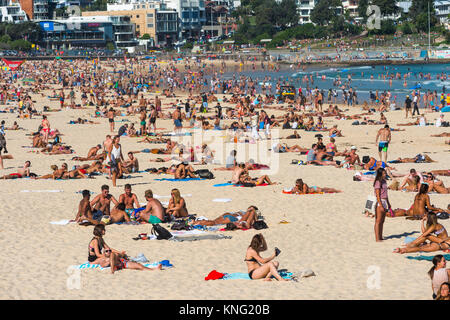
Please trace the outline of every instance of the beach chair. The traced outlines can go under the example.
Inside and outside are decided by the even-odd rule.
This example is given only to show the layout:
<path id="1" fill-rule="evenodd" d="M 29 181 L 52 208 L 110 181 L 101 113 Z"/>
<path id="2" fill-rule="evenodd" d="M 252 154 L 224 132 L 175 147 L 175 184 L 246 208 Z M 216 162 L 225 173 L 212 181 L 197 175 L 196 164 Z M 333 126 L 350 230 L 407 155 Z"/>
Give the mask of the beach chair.
<path id="1" fill-rule="evenodd" d="M 376 204 L 377 200 L 375 196 L 371 195 L 370 194 L 367 198 L 365 205 L 364 212 L 362 213 L 370 212 L 368 213 L 375 214 L 376 212 Z"/>

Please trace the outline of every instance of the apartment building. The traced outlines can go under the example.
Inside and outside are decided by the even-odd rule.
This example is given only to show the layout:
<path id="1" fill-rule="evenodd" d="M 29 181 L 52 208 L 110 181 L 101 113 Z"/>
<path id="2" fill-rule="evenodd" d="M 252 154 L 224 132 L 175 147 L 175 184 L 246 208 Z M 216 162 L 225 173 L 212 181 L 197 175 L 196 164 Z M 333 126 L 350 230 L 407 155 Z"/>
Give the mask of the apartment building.
<path id="1" fill-rule="evenodd" d="M 9 22 L 18 23 L 29 20 L 24 10 L 22 10 L 20 3 L 12 0 L 0 0 L 0 22 Z"/>

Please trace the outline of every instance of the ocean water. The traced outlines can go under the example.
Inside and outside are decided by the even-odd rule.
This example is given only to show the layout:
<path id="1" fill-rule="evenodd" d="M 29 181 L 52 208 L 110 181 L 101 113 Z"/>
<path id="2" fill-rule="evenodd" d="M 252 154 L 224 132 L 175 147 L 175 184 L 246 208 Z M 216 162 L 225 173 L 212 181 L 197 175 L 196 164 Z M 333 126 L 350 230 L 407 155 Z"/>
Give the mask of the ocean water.
<path id="1" fill-rule="evenodd" d="M 258 83 L 257 91 L 260 92 L 260 84 L 270 82 L 273 87 L 273 93 L 278 82 L 283 83 L 289 83 L 297 88 L 301 87 L 304 91 L 308 85 L 302 78 L 313 76 L 314 83 L 309 82 L 309 87 L 313 88 L 317 87 L 326 91 L 331 88 L 337 89 L 339 95 L 338 100 L 342 99 L 342 85 L 347 85 L 357 91 L 359 103 L 365 100 L 369 101 L 370 91 L 374 92 L 378 89 L 379 93 L 390 91 L 393 96 L 397 98 L 397 104 L 402 105 L 406 95 L 410 95 L 415 89 L 423 93 L 429 90 L 435 91 L 439 94 L 445 90 L 445 93 L 450 93 L 450 64 L 415 64 L 403 65 L 356 66 L 350 67 L 309 67 L 304 70 L 302 69 L 291 68 L 277 72 L 269 71 L 246 71 L 238 73 L 228 73 L 223 76 L 229 79 L 234 75 L 237 77 L 241 75 L 250 77 Z M 335 79 L 340 79 L 342 83 L 341 86 L 334 86 L 333 83 Z M 382 75 L 390 75 L 394 74 L 391 85 L 387 76 L 384 80 Z M 438 75 L 447 75 L 447 80 L 442 80 L 437 78 Z M 397 73 L 401 74 L 401 79 L 394 78 Z M 271 77 L 269 81 L 264 81 L 265 77 Z M 404 76 L 407 73 L 406 84 L 406 88 Z M 350 75 L 351 81 L 348 80 Z"/>

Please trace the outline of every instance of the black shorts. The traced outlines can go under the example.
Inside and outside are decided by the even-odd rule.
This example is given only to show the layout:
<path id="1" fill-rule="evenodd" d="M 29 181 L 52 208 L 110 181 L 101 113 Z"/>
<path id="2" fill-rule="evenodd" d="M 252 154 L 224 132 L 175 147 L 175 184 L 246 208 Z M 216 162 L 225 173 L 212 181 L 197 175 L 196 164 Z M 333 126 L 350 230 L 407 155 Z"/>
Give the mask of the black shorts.
<path id="1" fill-rule="evenodd" d="M 114 119 L 109 119 L 109 122 L 112 123 L 114 122 Z"/>
<path id="2" fill-rule="evenodd" d="M 150 122 L 151 124 L 155 124 L 156 120 L 156 118 L 150 118 Z"/>

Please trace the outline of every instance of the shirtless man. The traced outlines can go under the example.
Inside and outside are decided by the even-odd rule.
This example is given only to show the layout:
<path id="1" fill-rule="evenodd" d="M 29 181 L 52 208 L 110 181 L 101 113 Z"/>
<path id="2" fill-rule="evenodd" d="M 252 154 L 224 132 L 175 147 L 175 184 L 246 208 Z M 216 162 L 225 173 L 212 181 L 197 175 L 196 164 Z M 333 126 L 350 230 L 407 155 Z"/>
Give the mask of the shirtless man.
<path id="1" fill-rule="evenodd" d="M 384 162 L 387 162 L 387 154 L 388 146 L 391 141 L 391 134 L 390 129 L 388 125 L 385 125 L 384 128 L 380 129 L 377 134 L 376 139 L 376 143 L 378 143 L 378 149 L 379 153 L 380 161 L 383 161 L 383 154 L 384 156 Z"/>
<path id="2" fill-rule="evenodd" d="M 77 214 L 75 218 L 75 222 L 82 222 L 83 220 L 87 220 L 92 223 L 94 224 L 98 224 L 98 222 L 97 221 L 92 219 L 92 212 L 90 202 L 90 191 L 88 190 L 83 190 L 82 193 L 82 197 L 83 197 L 79 204 L 79 206 Z"/>
<path id="3" fill-rule="evenodd" d="M 108 151 L 110 148 L 113 142 L 111 135 L 106 135 L 106 138 L 104 142 L 103 143 L 104 152 L 106 153 L 106 160 L 107 162 L 111 161 L 110 156 L 108 153 Z"/>
<path id="4" fill-rule="evenodd" d="M 174 122 L 174 131 L 175 133 L 179 133 L 181 131 L 182 127 L 181 116 L 180 107 L 176 107 L 178 108 L 173 112 L 172 117 L 172 118 Z"/>
<path id="5" fill-rule="evenodd" d="M 51 165 L 51 169 L 53 170 L 53 173 L 45 175 L 39 176 L 41 177 L 37 177 L 34 179 L 62 179 L 62 178 L 67 170 L 66 164 L 63 164 L 61 168 L 59 170 L 58 166 L 54 165 Z"/>
<path id="6" fill-rule="evenodd" d="M 189 164 L 186 162 L 181 162 L 177 167 L 174 177 L 176 179 L 184 179 L 189 177 L 192 178 L 197 178 L 191 165 L 187 165 Z"/>
<path id="7" fill-rule="evenodd" d="M 146 118 L 147 116 L 145 107 L 144 107 L 142 108 L 141 109 L 139 118 L 140 120 L 140 135 L 143 136 L 147 134 L 146 123 Z"/>
<path id="8" fill-rule="evenodd" d="M 143 221 L 152 224 L 162 223 L 165 219 L 165 210 L 159 200 L 153 198 L 153 194 L 150 189 L 145 191 L 145 198 L 147 202 L 146 208 L 142 211 L 138 213 L 137 221 Z"/>
<path id="9" fill-rule="evenodd" d="M 31 163 L 30 161 L 26 161 L 23 167 L 18 169 L 17 172 L 18 173 L 14 173 L 6 175 L 3 176 L 2 179 L 15 179 L 19 178 L 28 177 L 30 176 L 30 169 Z"/>
<path id="10" fill-rule="evenodd" d="M 93 147 L 89 149 L 87 156 L 88 157 L 82 158 L 84 157 L 75 157 L 71 160 L 83 161 L 96 160 L 104 159 L 104 153 L 97 155 L 97 152 L 101 149 L 101 145 L 99 143 L 98 145 Z"/>
<path id="11" fill-rule="evenodd" d="M 357 148 L 356 146 L 352 146 L 350 152 L 345 157 L 344 161 L 341 162 L 340 167 L 348 167 L 353 166 L 356 164 L 360 166 L 361 166 L 361 161 L 359 155 L 356 154 Z"/>
<path id="12" fill-rule="evenodd" d="M 423 178 L 421 174 L 416 172 L 417 171 L 413 168 L 412 167 L 409 174 L 405 176 L 401 184 L 399 185 L 398 190 L 402 190 L 405 186 L 406 184 L 411 185 L 413 185 L 414 180 L 412 179 L 416 179 L 415 177 L 419 176 L 419 182 L 421 183 L 423 180 Z"/>
<path id="13" fill-rule="evenodd" d="M 114 120 L 115 114 L 115 112 L 113 108 L 110 108 L 108 112 L 107 113 L 108 120 L 110 125 L 110 131 L 113 132 L 114 132 L 115 124 Z"/>
<path id="14" fill-rule="evenodd" d="M 231 183 L 236 184 L 238 184 L 240 180 L 240 177 L 244 171 L 245 167 L 245 164 L 243 163 L 241 163 L 235 167 L 232 174 Z"/>
<path id="15" fill-rule="evenodd" d="M 119 203 L 123 203 L 125 206 L 124 210 L 131 218 L 134 214 L 134 209 L 140 207 L 136 194 L 132 193 L 132 188 L 130 184 L 126 184 L 124 188 L 125 193 L 120 195 L 119 198 Z"/>
<path id="16" fill-rule="evenodd" d="M 126 160 L 123 164 L 123 169 L 125 173 L 134 173 L 139 171 L 139 164 L 137 159 L 132 152 L 128 152 L 128 156 L 129 160 Z"/>
<path id="17" fill-rule="evenodd" d="M 264 175 L 258 178 L 251 178 L 249 175 L 248 169 L 244 166 L 244 170 L 241 174 L 239 178 L 239 183 L 247 185 L 251 185 L 256 186 L 266 183 L 269 185 L 277 184 L 273 183 L 267 175 Z"/>
<path id="18" fill-rule="evenodd" d="M 109 186 L 104 184 L 101 188 L 101 194 L 97 195 L 90 203 L 90 207 L 94 208 L 94 219 L 99 221 L 98 216 L 101 220 L 101 216 L 106 215 L 110 215 L 111 210 L 110 209 L 111 201 L 117 206 L 119 202 L 117 201 L 113 195 L 109 194 Z"/>

